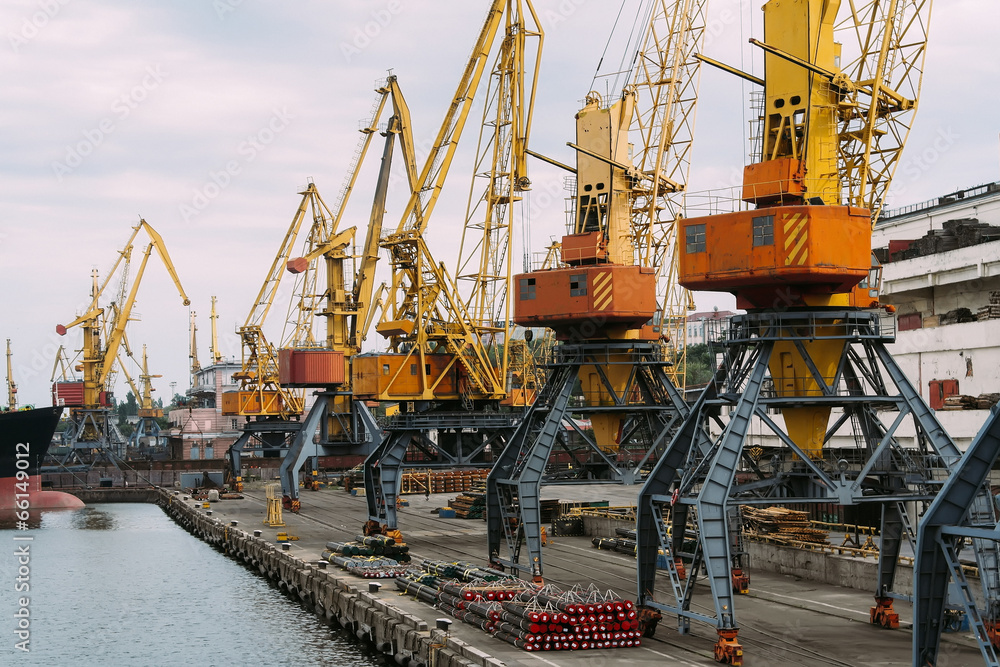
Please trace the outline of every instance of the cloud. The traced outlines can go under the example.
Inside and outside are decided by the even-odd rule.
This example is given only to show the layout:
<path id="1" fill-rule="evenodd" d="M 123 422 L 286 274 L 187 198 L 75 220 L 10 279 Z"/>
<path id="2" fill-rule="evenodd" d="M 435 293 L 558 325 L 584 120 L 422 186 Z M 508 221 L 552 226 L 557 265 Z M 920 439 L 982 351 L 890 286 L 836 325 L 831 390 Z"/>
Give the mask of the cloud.
<path id="1" fill-rule="evenodd" d="M 423 0 L 278 1 L 198 0 L 120 4 L 106 0 L 11 0 L 0 5 L 0 23 L 6 29 L 0 55 L 5 101 L 0 110 L 4 147 L 0 163 L 0 262 L 6 282 L 2 338 L 11 337 L 16 361 L 27 366 L 48 347 L 55 324 L 71 321 L 89 294 L 91 268 L 108 268 L 141 214 L 161 232 L 199 317 L 201 357 L 206 359 L 211 295 L 219 296 L 220 336 L 232 338 L 235 327 L 243 322 L 308 180 L 313 178 L 330 207 L 335 204 L 358 141 L 358 121 L 369 116 L 375 82 L 393 68 L 409 101 L 418 145 L 434 140 L 487 8 L 485 3 L 442 3 Z M 1000 10 L 987 0 L 968 0 L 936 7 L 924 94 L 909 147 L 919 152 L 933 145 L 938 127 L 958 126 L 962 138 L 908 189 L 916 199 L 995 178 L 996 127 L 982 110 L 998 107 L 997 62 L 986 54 Z M 533 148 L 564 162 L 572 162 L 573 116 L 590 87 L 617 9 L 593 0 L 535 0 L 541 21 L 549 17 L 532 137 Z M 728 184 L 744 161 L 748 87 L 721 72 L 703 74 L 691 190 Z M 151 263 L 139 295 L 143 321 L 132 324 L 132 346 L 147 342 L 162 397 L 171 381 L 187 387 L 187 314 L 162 268 Z M 427 236 L 440 260 L 453 268 L 468 193 L 479 106 L 473 112 Z M 759 71 L 759 58 L 746 43 L 761 12 L 745 3 L 719 2 L 709 18 L 714 27 L 710 56 Z M 563 230 L 562 171 L 533 161 L 531 252 L 541 252 Z M 381 146 L 378 137 L 343 224 L 365 226 Z M 19 378 L 23 402 L 48 403 L 48 367 Z M 60 180 L 52 167 L 89 141 L 89 153 Z M 405 198 L 401 188 L 390 199 L 385 229 L 397 225 Z M 253 136 L 270 139 L 251 161 L 241 146 Z M 209 202 L 186 220 L 180 206 L 192 205 L 199 190 Z M 278 109 L 291 117 L 279 133 L 270 126 Z M 78 334 L 59 341 L 79 348 Z M 285 306 L 272 316 L 279 331 Z M 513 250 L 515 268 L 520 268 L 521 247 Z"/>

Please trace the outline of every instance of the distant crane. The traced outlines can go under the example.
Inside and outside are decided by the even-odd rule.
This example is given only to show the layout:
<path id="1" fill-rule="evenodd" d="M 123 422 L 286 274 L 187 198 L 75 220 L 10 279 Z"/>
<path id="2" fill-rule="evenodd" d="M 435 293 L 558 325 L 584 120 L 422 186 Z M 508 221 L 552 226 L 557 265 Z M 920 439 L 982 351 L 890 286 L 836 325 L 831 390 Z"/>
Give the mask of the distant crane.
<path id="1" fill-rule="evenodd" d="M 134 383 L 125 366 L 119 358 L 119 364 L 138 403 L 138 420 L 128 440 L 129 447 L 136 448 L 140 447 L 144 438 L 151 438 L 154 447 L 159 446 L 161 429 L 157 420 L 162 418 L 164 413 L 153 401 L 152 394 L 155 390 L 152 386 L 152 379 L 161 378 L 161 374 L 150 374 L 148 368 L 147 349 L 144 343 L 143 348 L 141 369 L 138 386 Z"/>
<path id="2" fill-rule="evenodd" d="M 17 410 L 17 386 L 13 379 L 11 343 L 10 339 L 6 339 L 6 353 L 7 375 L 6 383 L 7 385 L 8 402 L 7 409 L 11 411 Z"/>
<path id="3" fill-rule="evenodd" d="M 191 311 L 189 317 L 189 357 L 190 365 L 191 383 L 193 386 L 195 376 L 201 369 L 201 365 L 198 358 L 197 351 L 197 343 L 196 334 L 197 330 L 196 319 L 196 315 L 195 311 Z"/>
<path id="4" fill-rule="evenodd" d="M 92 278 L 91 301 L 85 313 L 66 325 L 58 325 L 55 332 L 64 336 L 73 327 L 80 326 L 83 331 L 82 366 L 83 382 L 56 381 L 53 386 L 53 404 L 69 406 L 71 425 L 66 434 L 71 450 L 63 463 L 75 458 L 81 460 L 81 454 L 88 450 L 97 450 L 98 456 L 91 463 L 103 456 L 112 460 L 121 455 L 124 441 L 112 416 L 111 405 L 112 380 L 119 352 L 148 260 L 154 249 L 160 258 L 186 306 L 190 304 L 178 277 L 161 235 L 142 218 L 136 226 L 107 276 L 100 283 L 95 270 Z M 134 243 L 140 232 L 145 232 L 149 239 L 137 271 L 129 286 L 128 274 Z M 120 286 L 110 304 L 101 305 L 111 292 L 108 287 L 114 276 L 120 277 Z"/>
<path id="5" fill-rule="evenodd" d="M 218 339 L 217 324 L 218 316 L 216 310 L 216 296 L 211 296 L 211 313 L 210 317 L 211 323 L 211 345 L 210 352 L 213 364 L 218 364 L 222 362 L 223 356 L 219 348 Z"/>

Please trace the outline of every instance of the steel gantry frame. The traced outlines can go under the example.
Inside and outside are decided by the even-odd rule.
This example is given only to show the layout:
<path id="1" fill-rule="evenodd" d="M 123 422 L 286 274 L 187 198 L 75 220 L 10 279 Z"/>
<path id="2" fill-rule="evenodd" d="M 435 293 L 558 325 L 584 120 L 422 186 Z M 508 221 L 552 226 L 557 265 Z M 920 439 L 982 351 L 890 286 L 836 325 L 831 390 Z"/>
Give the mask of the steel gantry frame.
<path id="1" fill-rule="evenodd" d="M 609 398 L 598 405 L 572 409 L 583 414 L 621 414 L 627 416 L 617 454 L 604 451 L 592 439 L 584 438 L 588 449 L 602 463 L 604 479 L 621 483 L 636 483 L 640 469 L 662 452 L 667 436 L 687 411 L 682 395 L 669 380 L 660 346 L 654 342 L 621 341 L 607 342 L 566 343 L 553 347 L 554 357 L 549 378 L 535 403 L 530 407 L 489 474 L 487 481 L 488 552 L 491 565 L 517 572 L 524 569 L 536 580 L 542 579 L 540 489 L 553 448 L 559 443 L 570 417 L 570 398 L 581 367 L 590 367 L 600 376 Z M 625 383 L 613 383 L 609 378 L 615 374 L 615 367 L 626 367 L 628 377 Z M 629 459 L 629 443 L 638 443 L 643 455 L 637 463 Z M 527 563 L 520 561 L 522 543 L 527 547 Z M 587 470 L 587 461 L 576 460 L 583 470 Z"/>
<path id="2" fill-rule="evenodd" d="M 688 632 L 691 618 L 715 624 L 720 638 L 715 650 L 718 661 L 739 664 L 733 576 L 743 565 L 732 551 L 732 531 L 728 508 L 734 505 L 794 503 L 881 504 L 883 523 L 875 606 L 871 610 L 871 622 L 892 628 L 899 624 L 892 605 L 896 565 L 907 524 L 903 503 L 929 504 L 960 457 L 960 452 L 885 347 L 895 339 L 894 321 L 874 310 L 757 312 L 734 317 L 721 343 L 722 361 L 716 376 L 697 401 L 648 478 L 640 494 L 637 512 L 638 594 L 649 634 L 654 632 L 659 612 L 677 613 L 679 631 Z M 771 413 L 792 407 L 840 410 L 823 436 L 820 452 L 804 450 Z M 810 371 L 798 383 L 814 382 L 815 389 L 788 396 L 776 389 L 769 374 L 775 362 L 787 365 L 789 354 Z M 754 459 L 745 448 L 754 420 L 773 433 L 783 444 L 768 464 Z M 708 576 L 714 604 L 714 617 L 691 610 L 695 584 L 702 564 Z M 833 374 L 823 375 L 813 357 L 818 349 L 828 352 L 831 345 L 842 349 Z M 655 584 L 658 549 L 666 553 L 670 591 L 658 596 Z M 914 424 L 915 444 L 907 447 L 896 434 L 908 418 Z M 684 541 L 691 520 L 698 539 L 693 553 L 685 552 Z M 846 435 L 855 441 L 851 449 L 835 447 L 832 439 Z M 995 573 L 996 561 L 980 557 L 980 567 Z"/>
<path id="3" fill-rule="evenodd" d="M 450 413 L 433 412 L 429 413 L 400 413 L 386 430 L 383 439 L 369 458 L 379 464 L 363 466 L 369 518 L 390 530 L 398 528 L 397 505 L 401 490 L 403 469 L 406 464 L 406 454 L 411 447 L 424 457 L 413 467 L 428 468 L 486 467 L 493 465 L 493 453 L 503 450 L 521 417 L 520 413 L 482 412 L 458 412 Z"/>
<path id="4" fill-rule="evenodd" d="M 584 480 L 595 470 L 607 481 L 630 484 L 640 481 L 641 470 L 661 453 L 663 445 L 687 409 L 674 381 L 684 369 L 678 341 L 668 342 L 684 318 L 687 299 L 675 281 L 674 246 L 679 196 L 685 189 L 689 170 L 700 61 L 696 57 L 704 36 L 704 0 L 651 0 L 639 12 L 648 19 L 634 53 L 634 68 L 619 100 L 608 104 L 595 92 L 588 94 L 585 107 L 576 115 L 577 163 L 573 221 L 559 249 L 563 264 L 519 275 L 515 320 L 525 326 L 550 326 L 562 342 L 555 347 L 546 388 L 524 418 L 487 480 L 488 551 L 492 566 L 527 571 L 538 581 L 543 575 L 539 491 L 553 448 L 565 438 L 564 425 L 576 425 L 569 417 L 569 398 L 579 378 L 584 400 L 572 412 L 591 416 L 593 437 L 577 429 L 591 460 L 581 460 L 569 452 Z M 522 542 L 528 549 L 528 563 L 521 562 Z M 630 460 L 637 448 L 642 453 L 638 462 Z M 628 151 L 635 136 L 638 152 Z"/>

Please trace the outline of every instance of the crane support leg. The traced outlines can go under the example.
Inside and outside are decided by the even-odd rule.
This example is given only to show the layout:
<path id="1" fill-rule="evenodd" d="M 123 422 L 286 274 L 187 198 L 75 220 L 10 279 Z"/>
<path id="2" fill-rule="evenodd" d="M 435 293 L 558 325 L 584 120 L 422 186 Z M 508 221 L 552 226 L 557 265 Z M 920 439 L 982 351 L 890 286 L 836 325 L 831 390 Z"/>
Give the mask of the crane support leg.
<path id="1" fill-rule="evenodd" d="M 542 572 L 540 502 L 539 495 L 542 474 L 566 413 L 575 378 L 575 367 L 563 366 L 555 370 L 534 405 L 530 409 L 496 462 L 487 479 L 487 504 L 488 552 L 491 565 L 502 568 L 507 567 L 516 573 L 519 569 L 529 569 L 535 580 L 541 580 Z M 529 552 L 530 568 L 518 562 L 522 538 L 526 544 Z M 507 558 L 501 558 L 501 541 L 507 544 Z"/>
<path id="2" fill-rule="evenodd" d="M 240 436 L 227 451 L 226 456 L 228 463 L 229 480 L 227 482 L 235 492 L 240 492 L 243 490 L 242 467 L 241 459 L 243 450 L 252 435 L 249 431 L 244 431 Z"/>
<path id="3" fill-rule="evenodd" d="M 949 477 L 918 525 L 916 556 L 914 566 L 914 598 L 913 665 L 936 665 L 943 627 L 949 578 L 959 585 L 973 632 L 987 665 L 1000 665 L 987 623 L 995 628 L 996 618 L 983 620 L 958 560 L 958 549 L 966 538 L 988 539 L 991 532 L 996 540 L 996 532 L 964 526 L 967 517 L 987 482 L 990 471 L 1000 455 L 1000 410 L 994 407 L 990 416 Z M 990 613 L 997 606 L 998 600 L 986 600 Z"/>
<path id="4" fill-rule="evenodd" d="M 365 461 L 364 468 L 366 499 L 370 521 L 378 522 L 389 529 L 398 529 L 396 506 L 402 483 L 402 463 L 409 443 L 420 434 L 410 430 L 391 430 Z"/>
<path id="5" fill-rule="evenodd" d="M 888 629 L 897 629 L 899 625 L 899 614 L 894 611 L 893 600 L 887 593 L 893 589 L 895 573 L 901 546 L 904 525 L 902 517 L 900 503 L 890 502 L 882 506 L 882 525 L 879 555 L 879 569 L 875 604 L 870 610 L 870 623 Z"/>
<path id="6" fill-rule="evenodd" d="M 312 443 L 313 436 L 316 432 L 321 419 L 325 416 L 329 400 L 328 396 L 320 394 L 317 398 L 302 426 L 296 434 L 280 465 L 279 472 L 282 488 L 282 501 L 286 508 L 296 513 L 300 510 L 301 506 L 298 493 L 299 471 L 301 467 L 312 452 L 305 446 Z"/>

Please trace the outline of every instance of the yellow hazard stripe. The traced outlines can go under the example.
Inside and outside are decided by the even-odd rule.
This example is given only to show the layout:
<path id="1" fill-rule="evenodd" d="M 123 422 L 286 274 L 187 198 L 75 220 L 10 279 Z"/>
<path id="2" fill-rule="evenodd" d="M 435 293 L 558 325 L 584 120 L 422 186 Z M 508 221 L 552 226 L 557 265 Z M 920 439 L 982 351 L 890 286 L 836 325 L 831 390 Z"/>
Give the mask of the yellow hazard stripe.
<path id="1" fill-rule="evenodd" d="M 786 251 L 785 264 L 787 266 L 792 264 L 803 265 L 808 257 L 808 248 L 804 247 L 808 237 L 807 218 L 801 214 L 789 215 L 784 224 L 784 230 L 785 234 L 784 247 Z"/>
<path id="2" fill-rule="evenodd" d="M 611 272 L 604 272 L 596 276 L 593 281 L 594 287 L 594 305 L 597 310 L 604 310 L 609 306 L 612 300 L 613 292 L 613 285 Z"/>

